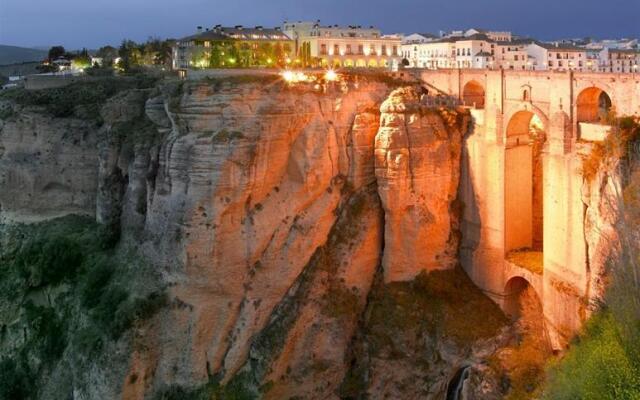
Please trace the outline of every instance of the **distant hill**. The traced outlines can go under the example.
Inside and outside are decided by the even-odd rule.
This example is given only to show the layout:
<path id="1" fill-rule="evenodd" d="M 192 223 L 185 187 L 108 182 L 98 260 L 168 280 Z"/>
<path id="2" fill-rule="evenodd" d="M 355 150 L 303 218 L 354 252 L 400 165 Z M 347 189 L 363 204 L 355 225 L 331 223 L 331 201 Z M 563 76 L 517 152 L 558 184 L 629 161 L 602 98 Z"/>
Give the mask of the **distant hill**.
<path id="1" fill-rule="evenodd" d="M 0 65 L 6 65 L 27 62 L 40 61 L 47 57 L 48 51 L 44 50 L 5 45 L 0 45 Z"/>

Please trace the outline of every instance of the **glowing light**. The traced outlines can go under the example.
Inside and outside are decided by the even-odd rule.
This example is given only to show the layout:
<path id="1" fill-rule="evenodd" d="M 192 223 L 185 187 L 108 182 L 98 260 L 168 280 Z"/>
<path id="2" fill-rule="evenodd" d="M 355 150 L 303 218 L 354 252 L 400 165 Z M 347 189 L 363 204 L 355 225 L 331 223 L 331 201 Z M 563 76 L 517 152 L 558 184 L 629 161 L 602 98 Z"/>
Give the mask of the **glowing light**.
<path id="1" fill-rule="evenodd" d="M 333 70 L 327 70 L 324 76 L 325 80 L 330 81 L 334 81 L 338 80 L 338 74 Z"/>
<path id="2" fill-rule="evenodd" d="M 285 61 L 287 64 L 291 63 L 291 60 L 288 56 Z"/>
<path id="3" fill-rule="evenodd" d="M 271 64 L 272 63 L 272 59 L 270 58 L 269 58 L 266 60 L 268 64 Z"/>
<path id="4" fill-rule="evenodd" d="M 236 63 L 236 59 L 234 58 L 229 58 L 229 63 L 234 64 Z"/>
<path id="5" fill-rule="evenodd" d="M 281 75 L 284 80 L 288 83 L 308 82 L 312 80 L 311 78 L 302 72 L 296 72 L 289 70 L 287 70 L 283 72 L 282 71 Z"/>

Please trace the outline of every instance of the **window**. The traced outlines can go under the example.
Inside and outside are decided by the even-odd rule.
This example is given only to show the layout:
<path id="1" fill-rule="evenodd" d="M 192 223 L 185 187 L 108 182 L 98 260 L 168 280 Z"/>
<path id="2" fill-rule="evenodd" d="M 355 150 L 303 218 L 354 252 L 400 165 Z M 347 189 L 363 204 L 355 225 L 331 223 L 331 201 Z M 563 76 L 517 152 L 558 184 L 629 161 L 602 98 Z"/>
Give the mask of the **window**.
<path id="1" fill-rule="evenodd" d="M 393 48 L 393 55 L 397 55 L 398 54 L 397 51 L 397 46 L 394 45 Z"/>
<path id="2" fill-rule="evenodd" d="M 334 53 L 335 55 L 339 55 L 340 53 L 339 46 L 338 44 L 334 44 Z"/>
<path id="3" fill-rule="evenodd" d="M 381 48 L 382 50 L 382 54 L 385 55 L 386 55 L 387 51 L 386 49 L 386 45 L 383 44 Z"/>
<path id="4" fill-rule="evenodd" d="M 322 55 L 326 55 L 327 53 L 327 45 L 325 44 L 321 44 L 320 52 Z"/>
<path id="5" fill-rule="evenodd" d="M 360 55 L 364 54 L 364 47 L 361 43 L 359 46 L 358 44 L 358 54 Z"/>
<path id="6" fill-rule="evenodd" d="M 352 54 L 351 44 L 347 44 L 346 47 L 346 54 L 350 54 L 348 55 Z"/>

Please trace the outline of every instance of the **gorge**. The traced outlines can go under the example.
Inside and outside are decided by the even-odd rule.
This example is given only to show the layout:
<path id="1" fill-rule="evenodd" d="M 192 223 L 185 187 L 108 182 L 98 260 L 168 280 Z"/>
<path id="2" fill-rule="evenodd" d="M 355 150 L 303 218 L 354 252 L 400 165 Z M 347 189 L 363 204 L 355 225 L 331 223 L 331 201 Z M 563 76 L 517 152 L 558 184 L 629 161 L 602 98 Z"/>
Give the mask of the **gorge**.
<path id="1" fill-rule="evenodd" d="M 552 81 L 539 90 L 538 76 L 499 77 L 490 70 L 483 77 L 446 74 L 416 77 L 345 73 L 342 82 L 290 85 L 275 76 L 241 76 L 193 81 L 130 82 L 97 100 L 80 89 L 58 88 L 55 96 L 44 99 L 34 92 L 5 95 L 0 100 L 0 237 L 4 269 L 1 352 L 15 369 L 36 377 L 34 398 L 106 399 L 259 398 L 271 399 L 450 398 L 452 381 L 459 399 L 501 399 L 517 384 L 507 368 L 519 333 L 513 321 L 528 301 L 543 326 L 525 327 L 543 339 L 533 347 L 562 351 L 604 294 L 606 266 L 616 234 L 618 192 L 624 183 L 615 163 L 599 163 L 589 179 L 581 167 L 598 138 L 579 137 L 577 124 L 595 122 L 576 109 L 580 90 L 565 95 Z M 58 258 L 78 264 L 78 271 L 53 280 L 40 270 L 25 277 L 20 268 L 31 265 L 51 266 L 40 252 L 50 244 L 44 232 L 60 232 L 95 256 L 75 256 L 59 251 Z M 37 356 L 34 344 L 46 312 L 57 324 L 63 338 L 58 356 L 49 361 Z M 111 302 L 115 322 L 128 308 L 131 314 L 112 336 L 94 330 L 89 353 L 82 332 L 107 326 L 96 314 Z M 638 115 L 638 100 L 624 101 L 611 83 L 608 92 L 621 114 Z M 113 260 L 113 278 L 82 278 L 101 259 Z M 119 287 L 119 301 L 102 288 Z M 517 260 L 518 252 L 533 256 L 534 262 Z M 73 237 L 77 225 L 90 239 Z M 58 111 L 62 102 L 71 101 L 72 108 Z M 474 107 L 454 106 L 458 98 Z M 92 241 L 106 244 L 94 250 Z"/>

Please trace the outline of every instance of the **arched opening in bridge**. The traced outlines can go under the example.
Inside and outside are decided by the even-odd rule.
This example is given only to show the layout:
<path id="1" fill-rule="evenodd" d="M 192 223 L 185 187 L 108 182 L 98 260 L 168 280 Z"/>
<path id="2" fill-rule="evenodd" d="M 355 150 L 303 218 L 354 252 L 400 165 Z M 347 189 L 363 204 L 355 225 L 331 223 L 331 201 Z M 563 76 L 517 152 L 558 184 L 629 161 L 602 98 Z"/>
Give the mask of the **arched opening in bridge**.
<path id="1" fill-rule="evenodd" d="M 479 109 L 484 109 L 485 101 L 485 91 L 482 85 L 476 81 L 472 80 L 465 84 L 462 97 L 463 103 L 467 106 L 472 106 Z"/>
<path id="2" fill-rule="evenodd" d="M 514 320 L 519 319 L 523 314 L 532 313 L 542 313 L 542 309 L 541 304 L 535 291 L 526 279 L 519 276 L 517 276 L 510 279 L 505 286 L 504 296 L 504 307 L 503 307 L 505 314 Z"/>
<path id="3" fill-rule="evenodd" d="M 537 115 L 530 111 L 519 111 L 513 115 L 508 124 L 506 134 L 504 173 L 505 253 L 509 260 L 536 273 L 540 273 L 542 269 L 543 233 L 543 174 L 542 151 L 545 139 L 543 122 Z"/>
<path id="4" fill-rule="evenodd" d="M 610 96 L 600 88 L 594 87 L 589 88 L 585 89 L 578 95 L 576 103 L 577 105 L 577 119 L 578 123 L 584 122 L 589 123 L 600 123 L 604 122 L 612 106 L 612 102 Z"/>
<path id="5" fill-rule="evenodd" d="M 503 310 L 513 321 L 513 331 L 516 341 L 510 348 L 503 360 L 505 366 L 512 370 L 519 369 L 526 372 L 526 378 L 522 380 L 522 384 L 534 383 L 542 379 L 545 364 L 552 352 L 545 324 L 543 305 L 534 287 L 524 277 L 516 276 L 507 281 L 504 290 Z"/>

